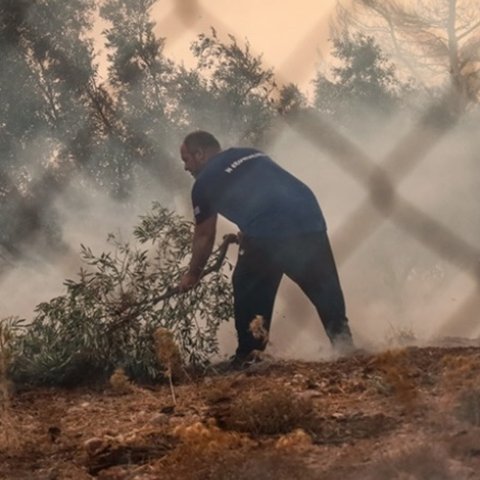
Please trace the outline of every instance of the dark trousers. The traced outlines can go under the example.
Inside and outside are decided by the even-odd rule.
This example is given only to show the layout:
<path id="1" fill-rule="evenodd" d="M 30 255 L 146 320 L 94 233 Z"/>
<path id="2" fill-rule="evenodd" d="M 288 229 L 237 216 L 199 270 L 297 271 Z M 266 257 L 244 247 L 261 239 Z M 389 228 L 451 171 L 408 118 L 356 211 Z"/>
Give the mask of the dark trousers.
<path id="1" fill-rule="evenodd" d="M 237 356 L 245 356 L 253 350 L 263 350 L 266 344 L 260 339 L 255 339 L 250 330 L 250 323 L 258 315 L 263 316 L 265 328 L 269 331 L 275 298 L 283 273 L 297 283 L 316 308 L 328 336 L 333 345 L 337 342 L 351 343 L 351 335 L 345 311 L 345 303 L 328 237 L 326 232 L 315 232 L 284 238 L 259 238 L 245 237 L 240 243 L 239 255 L 233 276 L 235 322 L 238 338 Z"/>

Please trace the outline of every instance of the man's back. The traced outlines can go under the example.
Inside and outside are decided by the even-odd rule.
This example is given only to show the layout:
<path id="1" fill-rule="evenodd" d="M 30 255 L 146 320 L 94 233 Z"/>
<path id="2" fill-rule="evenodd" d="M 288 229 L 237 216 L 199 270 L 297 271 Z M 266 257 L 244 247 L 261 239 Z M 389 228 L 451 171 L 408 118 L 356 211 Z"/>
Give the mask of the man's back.
<path id="1" fill-rule="evenodd" d="M 254 149 L 246 148 L 230 148 L 212 157 L 197 178 L 192 191 L 192 198 L 197 224 L 217 212 L 237 224 L 244 234 L 254 237 L 286 236 L 326 230 L 325 220 L 315 197 L 309 188 L 299 180 L 272 161 L 267 155 Z"/>

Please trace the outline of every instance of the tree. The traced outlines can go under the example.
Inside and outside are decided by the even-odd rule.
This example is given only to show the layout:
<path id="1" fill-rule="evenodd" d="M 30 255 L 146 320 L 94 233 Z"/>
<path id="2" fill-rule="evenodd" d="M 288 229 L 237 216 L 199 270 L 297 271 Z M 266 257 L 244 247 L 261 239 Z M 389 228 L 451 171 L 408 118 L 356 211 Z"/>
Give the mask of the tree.
<path id="1" fill-rule="evenodd" d="M 123 129 L 116 136 L 123 145 L 123 153 L 117 156 L 116 168 L 121 168 L 128 172 L 140 161 L 143 167 L 152 172 L 161 180 L 166 188 L 171 188 L 173 177 L 176 185 L 183 185 L 183 179 L 180 175 L 174 155 L 177 149 L 177 131 L 171 113 L 175 101 L 172 88 L 173 63 L 164 56 L 165 39 L 157 37 L 154 32 L 155 23 L 151 19 L 150 10 L 157 0 L 107 0 L 102 6 L 100 12 L 103 18 L 112 25 L 105 30 L 106 45 L 109 50 L 109 84 L 114 93 L 114 108 L 122 121 Z"/>
<path id="2" fill-rule="evenodd" d="M 437 87 L 449 83 L 454 93 L 451 107 L 459 113 L 480 100 L 480 20 L 480 4 L 475 0 L 450 0 L 407 2 L 400 3 L 394 0 L 355 0 L 346 6 L 340 2 L 338 20 L 341 29 L 347 28 L 351 31 L 358 31 L 375 36 L 386 50 L 393 55 L 403 67 L 431 96 L 435 96 Z"/>
<path id="3" fill-rule="evenodd" d="M 36 136 L 39 129 L 45 126 L 45 119 L 43 115 L 44 103 L 34 74 L 31 70 L 26 57 L 20 48 L 23 31 L 22 25 L 27 14 L 29 5 L 29 1 L 1 0 L 0 5 L 0 49 L 2 56 L 2 67 L 0 71 L 0 80 L 1 84 L 0 93 L 0 146 L 2 177 L 10 177 L 12 181 L 16 181 L 20 174 L 16 160 L 25 151 L 26 147 Z"/>
<path id="4" fill-rule="evenodd" d="M 182 67 L 177 72 L 179 118 L 192 129 L 200 127 L 213 130 L 233 143 L 244 142 L 257 145 L 275 115 L 274 96 L 277 89 L 272 70 L 263 66 L 261 56 L 253 56 L 248 42 L 242 47 L 233 35 L 229 35 L 228 42 L 223 42 L 212 27 L 210 34 L 201 34 L 191 47 L 193 53 L 198 63 L 192 71 Z"/>
<path id="5" fill-rule="evenodd" d="M 280 115 L 284 115 L 297 114 L 308 107 L 308 101 L 304 94 L 300 90 L 296 84 L 292 83 L 288 83 L 281 88 L 279 93 L 279 97 L 277 101 L 277 108 Z"/>
<path id="6" fill-rule="evenodd" d="M 141 107 L 136 105 L 131 90 L 128 99 L 117 91 L 113 98 L 111 86 L 99 85 L 92 43 L 88 36 L 96 6 L 95 0 L 76 0 L 66 3 L 60 0 L 0 0 L 0 47 L 2 51 L 2 62 L 0 100 L 1 105 L 0 152 L 2 159 L 0 167 L 0 196 L 2 200 L 0 215 L 3 225 L 0 242 L 11 255 L 22 255 L 33 244 L 47 246 L 52 252 L 60 248 L 59 229 L 55 223 L 54 201 L 74 177 L 79 178 L 86 176 L 119 199 L 126 199 L 132 191 L 134 178 L 133 167 L 139 160 L 146 159 L 163 173 L 152 138 L 157 138 L 158 129 L 153 132 L 141 130 L 147 122 L 139 122 Z M 138 114 L 127 119 L 120 106 L 127 102 L 130 113 L 134 109 Z M 153 58 L 154 52 L 147 49 L 156 41 L 147 35 L 149 43 L 146 48 L 147 59 Z M 121 13 L 119 9 L 119 28 L 122 34 Z M 155 122 L 157 111 L 149 116 Z"/>
<path id="7" fill-rule="evenodd" d="M 406 94 L 409 87 L 398 80 L 394 66 L 383 53 L 372 37 L 361 34 L 349 35 L 345 33 L 340 37 L 333 39 L 333 50 L 332 54 L 335 59 L 334 65 L 326 72 L 318 72 L 314 81 L 315 91 L 314 104 L 321 113 L 343 126 L 351 128 L 357 127 L 361 124 L 362 129 L 368 127 L 369 123 L 364 120 L 368 119 L 374 124 L 374 114 L 377 120 L 389 115 L 399 106 L 399 99 Z"/>
<path id="8" fill-rule="evenodd" d="M 88 120 L 88 113 L 85 103 L 88 98 L 86 90 L 95 73 L 91 43 L 84 37 L 90 26 L 90 15 L 94 6 L 93 0 L 86 1 L 74 0 L 66 5 L 61 1 L 3 0 L 0 4 L 0 47 L 2 51 L 2 64 L 0 98 L 2 118 L 0 141 L 2 184 L 1 193 L 4 207 L 1 212 L 6 228 L 2 234 L 1 243 L 11 252 L 21 252 L 23 244 L 43 236 L 49 238 L 43 245 L 52 245 L 50 233 L 57 230 L 52 228 L 49 220 L 55 195 L 63 188 L 65 177 L 76 162 L 81 163 L 78 146 Z"/>

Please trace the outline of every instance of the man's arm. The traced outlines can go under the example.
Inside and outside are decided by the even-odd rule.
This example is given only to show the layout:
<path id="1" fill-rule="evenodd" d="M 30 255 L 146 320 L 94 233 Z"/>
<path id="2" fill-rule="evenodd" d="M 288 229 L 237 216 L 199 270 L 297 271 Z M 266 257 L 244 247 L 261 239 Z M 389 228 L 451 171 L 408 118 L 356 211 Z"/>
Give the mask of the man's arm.
<path id="1" fill-rule="evenodd" d="M 197 284 L 200 279 L 203 270 L 212 251 L 215 239 L 216 229 L 217 215 L 213 215 L 195 226 L 192 244 L 192 256 L 187 273 L 182 277 L 178 287 L 180 291 L 185 291 L 190 289 Z"/>

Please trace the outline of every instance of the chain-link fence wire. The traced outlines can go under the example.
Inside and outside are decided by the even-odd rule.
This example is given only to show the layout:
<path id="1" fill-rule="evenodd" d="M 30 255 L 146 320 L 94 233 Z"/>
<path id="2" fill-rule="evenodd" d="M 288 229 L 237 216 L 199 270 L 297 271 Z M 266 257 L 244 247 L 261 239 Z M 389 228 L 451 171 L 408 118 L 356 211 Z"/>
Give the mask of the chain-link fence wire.
<path id="1" fill-rule="evenodd" d="M 478 313 L 480 293 L 480 249 L 468 243 L 454 232 L 401 196 L 398 192 L 401 182 L 456 125 L 455 121 L 439 123 L 434 118 L 455 93 L 450 90 L 428 108 L 419 120 L 382 161 L 379 165 L 318 113 L 302 112 L 301 116 L 290 120 L 284 119 L 290 128 L 321 151 L 328 152 L 329 158 L 357 181 L 368 193 L 366 200 L 348 216 L 335 234 L 332 242 L 335 247 L 337 261 L 341 266 L 370 237 L 388 220 L 443 259 L 474 278 L 476 289 L 466 297 L 453 315 L 444 322 L 445 332 L 453 323 L 459 331 L 473 331 L 478 325 Z M 231 25 L 225 25 L 205 6 L 196 0 L 177 0 L 171 14 L 183 21 L 186 28 L 193 28 L 196 19 L 201 17 L 222 30 L 238 36 L 239 32 Z M 328 12 L 319 17 L 313 28 L 309 31 L 280 65 L 275 65 L 275 71 L 286 71 L 293 62 L 297 66 L 303 52 L 311 46 L 318 33 L 319 28 L 326 28 Z M 289 83 L 277 73 L 277 84 Z M 308 73 L 306 66 L 302 72 L 306 81 Z M 162 22 L 169 22 L 168 16 Z"/>
<path id="2" fill-rule="evenodd" d="M 455 126 L 455 122 L 437 123 L 434 116 L 448 104 L 454 93 L 448 90 L 444 96 L 429 107 L 418 121 L 379 164 L 372 159 L 319 114 L 302 112 L 301 116 L 286 121 L 289 127 L 321 151 L 328 152 L 330 160 L 338 165 L 365 189 L 368 194 L 366 199 L 344 221 L 333 238 L 337 261 L 340 265 L 356 252 L 358 248 L 388 220 L 443 259 L 474 279 L 476 289 L 464 299 L 453 315 L 446 319 L 444 326 L 455 324 L 458 331 L 474 331 L 478 324 L 478 316 L 480 285 L 480 249 L 470 244 L 454 232 L 401 196 L 398 192 L 401 182 Z M 240 36 L 234 25 L 225 25 L 204 5 L 195 0 L 177 0 L 170 14 L 158 24 L 161 31 L 162 22 L 170 22 L 169 16 L 173 15 L 182 20 L 187 30 L 193 28 L 196 20 L 201 17 L 222 30 Z M 281 64 L 275 66 L 275 71 L 286 71 L 294 67 L 298 76 L 298 60 L 316 37 L 320 28 L 328 28 L 328 13 L 319 17 L 313 28 L 304 34 L 303 38 Z M 289 83 L 277 73 L 277 84 Z M 306 64 L 301 72 L 307 81 L 308 73 Z M 179 31 L 177 37 L 168 39 L 173 42 L 186 32 Z"/>
<path id="3" fill-rule="evenodd" d="M 296 118 L 279 118 L 285 128 L 293 130 L 320 151 L 328 153 L 328 158 L 355 179 L 367 192 L 367 198 L 343 223 L 335 234 L 333 240 L 337 261 L 340 265 L 355 253 L 363 243 L 370 237 L 387 221 L 392 222 L 411 237 L 419 241 L 439 257 L 472 276 L 476 286 L 475 291 L 465 298 L 454 314 L 445 321 L 445 326 L 456 324 L 459 330 L 474 330 L 477 325 L 480 287 L 480 250 L 464 240 L 452 230 L 446 227 L 401 196 L 398 191 L 403 177 L 424 160 L 426 156 L 456 124 L 452 123 L 435 124 L 431 121 L 439 106 L 450 97 L 451 92 L 447 92 L 439 104 L 432 105 L 411 129 L 379 164 L 367 155 L 330 123 L 318 113 L 307 112 Z M 185 28 L 169 36 L 169 41 L 172 45 L 196 27 L 200 18 L 217 29 L 238 36 L 238 31 L 231 25 L 225 25 L 209 8 L 195 0 L 176 0 L 171 11 L 164 18 L 156 19 L 158 32 L 174 19 L 181 20 Z M 311 31 L 306 33 L 303 39 L 276 70 L 283 71 L 294 61 L 296 65 L 305 48 L 309 48 L 318 28 L 325 28 L 328 22 L 326 14 L 319 17 L 318 21 Z M 277 74 L 277 84 L 287 84 L 286 80 Z M 158 155 L 170 158 L 170 153 L 166 151 L 157 151 Z M 41 177 L 35 181 L 40 184 L 51 179 Z M 147 169 L 156 169 L 158 165 L 148 164 Z M 135 133 L 135 126 L 129 124 L 128 128 Z M 255 54 L 255 49 L 252 45 L 251 52 Z M 94 95 L 93 89 L 87 94 Z M 305 77 L 309 74 L 305 68 Z M 56 196 L 61 192 L 56 189 Z M 270 141 L 275 142 L 275 136 Z"/>

